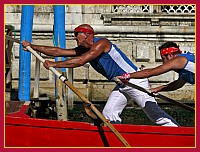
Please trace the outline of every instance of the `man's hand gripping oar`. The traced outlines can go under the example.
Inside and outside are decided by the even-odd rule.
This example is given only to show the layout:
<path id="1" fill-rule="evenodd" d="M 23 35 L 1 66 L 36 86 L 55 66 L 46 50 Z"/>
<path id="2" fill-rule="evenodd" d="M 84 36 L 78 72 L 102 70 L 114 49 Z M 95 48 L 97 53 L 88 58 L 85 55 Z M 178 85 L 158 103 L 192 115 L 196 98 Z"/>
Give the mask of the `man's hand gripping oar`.
<path id="1" fill-rule="evenodd" d="M 84 102 L 90 104 L 90 107 L 95 114 L 105 123 L 118 138 L 123 144 L 123 145 L 127 147 L 131 147 L 128 143 L 122 136 L 114 127 L 99 111 L 84 95 L 79 92 L 68 80 L 67 82 L 67 78 L 58 72 L 55 68 L 51 67 L 49 67 L 49 71 L 50 70 L 64 83 Z M 35 51 L 29 46 L 27 46 L 26 49 L 28 50 L 37 58 L 43 63 L 46 61 Z"/>
<path id="2" fill-rule="evenodd" d="M 165 96 L 157 93 L 153 93 L 147 90 L 146 89 L 131 83 L 127 81 L 123 81 L 123 82 L 117 77 L 114 78 L 114 79 L 116 82 L 117 83 L 125 85 L 131 87 L 135 89 L 137 89 L 148 94 L 149 95 L 153 97 L 156 97 L 172 103 L 177 105 L 192 112 L 195 112 L 195 109 L 194 108 L 179 102 Z"/>
<path id="3" fill-rule="evenodd" d="M 132 147 L 129 144 L 122 136 L 114 127 L 99 111 L 86 97 L 82 94 L 68 81 L 67 82 L 67 78 L 61 74 L 55 69 L 53 67 L 49 67 L 49 71 L 50 70 L 64 83 L 78 96 L 81 100 L 87 104 L 89 104 L 90 107 L 95 114 L 104 122 L 117 137 L 123 144 L 123 145 L 127 147 Z M 45 61 L 38 53 L 29 46 L 27 46 L 26 49 L 32 53 L 35 57 L 39 59 L 40 62 L 44 63 Z M 6 35 L 6 39 L 17 43 L 20 44 L 20 40 L 16 39 Z"/>

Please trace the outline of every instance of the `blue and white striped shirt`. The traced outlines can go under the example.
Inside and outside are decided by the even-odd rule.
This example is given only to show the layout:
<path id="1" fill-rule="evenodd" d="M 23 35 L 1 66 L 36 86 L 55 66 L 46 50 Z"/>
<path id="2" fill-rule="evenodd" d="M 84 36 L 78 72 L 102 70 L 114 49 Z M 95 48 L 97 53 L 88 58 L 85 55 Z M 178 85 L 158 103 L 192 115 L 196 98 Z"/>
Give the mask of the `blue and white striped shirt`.
<path id="1" fill-rule="evenodd" d="M 179 54 L 179 56 L 182 56 L 187 58 L 187 62 L 184 67 L 185 68 L 178 71 L 179 75 L 180 78 L 186 81 L 191 84 L 195 84 L 195 73 L 194 75 L 195 71 L 195 57 L 194 53 L 187 52 L 186 54 Z"/>
<path id="2" fill-rule="evenodd" d="M 108 80 L 113 81 L 114 79 L 114 77 L 121 75 L 126 72 L 126 73 L 131 72 L 129 73 L 136 72 L 138 68 L 131 62 L 128 58 L 117 46 L 110 42 L 111 46 L 110 50 L 108 52 L 104 53 L 103 53 L 91 61 L 90 62 L 91 66 L 98 72 L 100 73 L 108 79 Z M 96 42 L 102 38 L 94 38 L 94 42 Z"/>

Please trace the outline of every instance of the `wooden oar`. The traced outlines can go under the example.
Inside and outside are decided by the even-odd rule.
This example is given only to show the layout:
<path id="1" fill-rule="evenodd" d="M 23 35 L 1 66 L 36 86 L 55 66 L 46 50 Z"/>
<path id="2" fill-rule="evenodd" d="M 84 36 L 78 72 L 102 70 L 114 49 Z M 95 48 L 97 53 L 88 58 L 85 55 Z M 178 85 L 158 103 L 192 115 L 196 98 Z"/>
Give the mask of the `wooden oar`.
<path id="1" fill-rule="evenodd" d="M 192 112 L 195 112 L 195 109 L 194 108 L 179 102 L 165 96 L 157 93 L 152 93 L 144 88 L 141 87 L 131 83 L 127 81 L 128 82 L 123 83 L 123 84 L 136 89 L 146 93 L 151 96 L 153 97 L 157 97 L 166 101 L 168 101 L 179 106 Z M 114 80 L 118 83 L 120 83 L 121 80 L 115 77 Z"/>
<path id="2" fill-rule="evenodd" d="M 114 127 L 101 113 L 82 93 L 77 90 L 79 89 L 76 89 L 68 80 L 67 82 L 67 78 L 58 72 L 55 68 L 51 67 L 49 67 L 49 71 L 50 70 L 64 83 L 80 98 L 83 102 L 91 104 L 91 106 L 90 106 L 94 113 L 105 123 L 118 138 L 124 145 L 124 146 L 128 147 L 132 147 L 129 144 L 122 136 Z M 37 58 L 43 63 L 46 61 L 34 50 L 29 46 L 25 47 Z"/>
<path id="3" fill-rule="evenodd" d="M 127 82 L 126 81 L 125 85 L 129 86 L 144 92 L 150 95 L 150 96 L 157 97 L 166 101 L 168 101 L 174 104 L 181 106 L 181 107 L 193 112 L 195 112 L 195 109 L 192 107 L 188 106 L 184 104 L 169 98 L 163 95 L 156 93 L 158 94 L 154 94 L 141 87 L 131 83 Z M 21 42 L 17 39 L 15 39 L 11 37 L 6 35 L 6 39 L 9 40 L 13 41 L 17 43 L 19 43 Z M 121 81 L 117 78 L 115 78 L 115 81 L 117 82 Z M 42 59 L 44 60 L 43 57 Z M 52 72 L 54 73 L 53 70 Z"/>
<path id="4" fill-rule="evenodd" d="M 101 113 L 84 95 L 80 92 L 68 81 L 67 82 L 67 78 L 58 72 L 55 68 L 51 67 L 49 67 L 49 71 L 50 70 L 64 83 L 80 98 L 83 102 L 91 104 L 90 105 L 90 107 L 97 116 L 104 122 L 117 137 L 123 144 L 123 145 L 127 147 L 132 147 L 129 144 L 122 136 L 114 127 Z M 29 46 L 25 47 L 40 61 L 43 63 L 46 61 L 34 50 Z M 6 35 L 6 39 L 9 40 L 13 41 L 19 44 L 20 44 L 20 40 L 16 39 Z"/>

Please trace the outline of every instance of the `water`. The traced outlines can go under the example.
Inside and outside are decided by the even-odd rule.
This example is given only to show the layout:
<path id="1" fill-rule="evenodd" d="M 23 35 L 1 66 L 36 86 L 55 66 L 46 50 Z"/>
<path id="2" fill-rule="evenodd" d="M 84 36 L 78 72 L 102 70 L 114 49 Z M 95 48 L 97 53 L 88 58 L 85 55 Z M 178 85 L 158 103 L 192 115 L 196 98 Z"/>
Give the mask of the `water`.
<path id="1" fill-rule="evenodd" d="M 177 106 L 168 104 L 169 105 L 160 105 L 161 108 L 171 116 L 182 126 L 195 126 L 195 113 L 189 111 Z M 141 109 L 137 106 L 127 106 L 123 111 L 121 115 L 123 125 L 124 124 L 130 124 L 149 125 L 156 125 L 150 121 Z M 88 117 L 84 111 L 82 104 L 75 104 L 73 110 L 68 112 L 69 115 L 68 116 L 69 120 L 86 122 L 93 123 L 93 121 Z M 104 104 L 95 104 L 96 108 L 101 112 L 104 106 Z"/>
<path id="2" fill-rule="evenodd" d="M 173 105 L 169 103 L 159 103 L 159 106 L 167 113 L 171 116 L 182 126 L 195 126 L 195 113 L 182 108 L 176 105 Z M 122 124 L 129 124 L 150 125 L 157 125 L 150 121 L 146 115 L 140 107 L 133 103 L 134 104 L 128 104 L 128 105 L 123 111 L 121 115 L 122 120 Z M 56 107 L 55 106 L 55 101 L 50 102 L 46 101 L 47 102 L 42 101 L 42 106 L 38 108 L 37 107 L 37 111 L 36 118 L 47 119 L 52 119 L 56 120 L 57 119 L 57 115 L 55 111 Z M 74 109 L 70 111 L 68 109 L 68 120 L 86 122 L 93 123 L 92 119 L 88 117 L 84 110 L 82 102 L 75 102 L 74 107 Z M 95 106 L 101 113 L 106 102 L 99 102 L 98 105 L 95 101 Z M 30 110 L 29 112 L 28 116 L 29 114 L 30 116 Z M 35 106 L 31 107 L 34 108 L 34 107 Z"/>

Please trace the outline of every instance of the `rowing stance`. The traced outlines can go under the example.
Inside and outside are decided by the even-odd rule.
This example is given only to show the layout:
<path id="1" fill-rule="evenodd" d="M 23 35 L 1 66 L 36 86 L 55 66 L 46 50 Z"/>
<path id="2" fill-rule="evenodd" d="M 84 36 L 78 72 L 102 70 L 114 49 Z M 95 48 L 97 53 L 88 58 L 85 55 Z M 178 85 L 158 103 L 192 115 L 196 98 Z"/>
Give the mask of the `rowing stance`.
<path id="1" fill-rule="evenodd" d="M 161 57 L 163 61 L 163 64 L 157 67 L 153 68 L 145 69 L 138 72 L 130 73 L 125 73 L 120 76 L 116 77 L 122 80 L 122 81 L 132 79 L 130 78 L 139 79 L 144 78 L 148 78 L 152 76 L 156 76 L 167 72 L 172 70 L 178 73 L 180 77 L 176 80 L 166 85 L 164 85 L 154 88 L 150 90 L 155 93 L 163 91 L 172 91 L 176 90 L 180 88 L 186 83 L 195 84 L 195 75 L 194 71 L 195 67 L 195 57 L 194 53 L 187 52 L 186 54 L 182 54 L 182 52 L 177 44 L 173 42 L 167 42 L 160 46 L 159 48 Z"/>
<path id="2" fill-rule="evenodd" d="M 51 56 L 74 57 L 63 61 L 54 62 L 46 60 L 43 65 L 48 69 L 49 67 L 60 68 L 73 68 L 77 67 L 82 66 L 86 63 L 89 62 L 94 69 L 98 72 L 104 76 L 110 81 L 114 81 L 114 77 L 121 75 L 126 72 L 126 73 L 130 73 L 138 71 L 138 69 L 118 47 L 105 38 L 98 38 L 94 37 L 95 33 L 93 29 L 90 25 L 86 24 L 82 24 L 75 28 L 74 31 L 75 41 L 76 39 L 78 47 L 71 49 L 63 49 L 56 47 L 43 46 L 30 44 L 29 42 L 23 40 L 22 44 L 25 51 L 27 46 L 31 46 L 31 48 L 47 55 Z M 116 86 L 111 93 L 107 102 L 103 110 L 103 115 L 112 123 L 121 123 L 120 115 L 127 104 L 127 100 L 133 99 L 143 110 L 146 113 L 150 120 L 159 125 L 166 126 L 179 126 L 177 122 L 170 116 L 163 111 L 157 104 L 154 98 L 145 93 L 135 89 L 129 87 L 117 85 Z M 131 79 L 130 82 L 138 85 L 142 87 L 147 89 L 149 86 L 147 79 Z"/>

